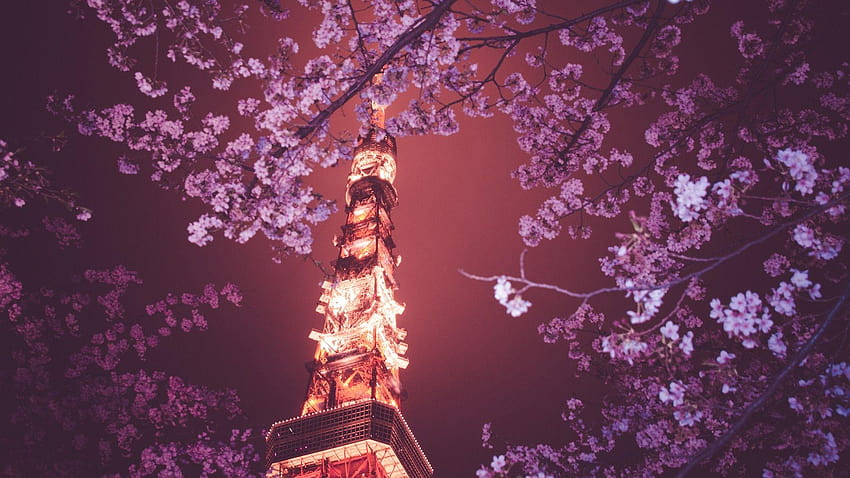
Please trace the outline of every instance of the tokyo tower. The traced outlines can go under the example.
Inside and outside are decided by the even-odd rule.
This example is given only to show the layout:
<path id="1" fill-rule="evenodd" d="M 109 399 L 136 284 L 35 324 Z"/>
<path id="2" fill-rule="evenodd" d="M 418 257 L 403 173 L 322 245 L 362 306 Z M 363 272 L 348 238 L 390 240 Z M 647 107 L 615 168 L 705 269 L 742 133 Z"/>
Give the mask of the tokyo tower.
<path id="1" fill-rule="evenodd" d="M 394 272 L 401 259 L 394 254 L 393 227 L 390 212 L 398 203 L 397 191 L 393 185 L 396 173 L 396 140 L 384 130 L 384 107 L 373 103 L 368 132 L 358 140 L 346 186 L 346 222 L 334 243 L 339 249 L 333 280 L 324 282 L 317 311 L 324 316 L 324 328 L 310 332 L 309 338 L 317 342 L 316 352 L 310 365 L 310 380 L 300 416 L 272 424 L 267 435 L 267 477 L 306 478 L 430 478 L 433 470 L 400 412 L 402 393 L 398 371 L 407 367 L 405 330 L 397 326 L 396 318 L 405 308 L 393 298 L 397 285 Z"/>

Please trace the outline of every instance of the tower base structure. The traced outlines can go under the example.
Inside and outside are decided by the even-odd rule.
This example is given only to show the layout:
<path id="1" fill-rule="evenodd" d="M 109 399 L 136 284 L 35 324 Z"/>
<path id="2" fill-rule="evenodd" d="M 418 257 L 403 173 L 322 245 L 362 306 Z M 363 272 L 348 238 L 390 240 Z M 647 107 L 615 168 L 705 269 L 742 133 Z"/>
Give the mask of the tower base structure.
<path id="1" fill-rule="evenodd" d="M 275 423 L 271 428 L 267 437 L 267 478 L 430 478 L 433 470 L 399 410 L 387 404 L 371 399 L 367 399 Z"/>

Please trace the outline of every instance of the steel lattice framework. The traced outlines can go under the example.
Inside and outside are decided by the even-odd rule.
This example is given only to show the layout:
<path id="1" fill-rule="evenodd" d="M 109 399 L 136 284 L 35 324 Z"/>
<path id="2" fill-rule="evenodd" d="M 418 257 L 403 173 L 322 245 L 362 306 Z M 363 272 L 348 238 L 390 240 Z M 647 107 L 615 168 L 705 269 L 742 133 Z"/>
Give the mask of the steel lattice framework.
<path id="1" fill-rule="evenodd" d="M 339 249 L 333 281 L 324 281 L 317 311 L 325 317 L 323 330 L 313 330 L 309 337 L 317 342 L 307 393 L 300 417 L 275 423 L 267 435 L 268 477 L 347 477 L 429 478 L 433 470 L 399 411 L 402 392 L 398 371 L 407 367 L 405 330 L 397 326 L 396 319 L 405 307 L 393 298 L 397 285 L 394 275 L 399 260 L 393 251 L 391 209 L 399 203 L 394 183 L 396 172 L 396 141 L 384 128 L 384 107 L 373 104 L 368 133 L 359 139 L 346 187 L 346 222 L 335 242 Z"/>

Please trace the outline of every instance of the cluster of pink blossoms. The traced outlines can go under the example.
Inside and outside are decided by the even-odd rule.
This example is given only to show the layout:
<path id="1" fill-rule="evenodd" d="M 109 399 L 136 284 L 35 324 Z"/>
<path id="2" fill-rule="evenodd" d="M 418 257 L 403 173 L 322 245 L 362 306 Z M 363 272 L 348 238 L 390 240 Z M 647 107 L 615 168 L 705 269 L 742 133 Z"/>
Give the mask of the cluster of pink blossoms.
<path id="1" fill-rule="evenodd" d="M 156 347 L 178 326 L 185 332 L 208 327 L 201 307 L 218 308 L 220 298 L 237 303 L 241 297 L 232 285 L 219 289 L 209 284 L 201 294 L 172 295 L 148 308 L 148 317 L 138 320 L 129 318 L 124 306 L 128 287 L 142 283 L 137 274 L 122 267 L 84 272 L 84 282 L 62 291 L 45 288 L 35 290 L 17 280 L 5 264 L 0 264 L 0 311 L 4 315 L 15 372 L 4 379 L 4 385 L 16 402 L 3 419 L 8 432 L 18 440 L 2 442 L 7 458 L 5 471 L 15 476 L 59 475 L 146 476 L 161 474 L 179 475 L 200 465 L 207 471 L 202 475 L 249 476 L 258 460 L 249 431 L 241 431 L 234 437 L 221 437 L 217 428 L 242 414 L 234 391 L 217 391 L 188 383 L 177 377 L 139 367 L 149 350 Z M 52 456 L 47 460 L 35 451 L 49 444 Z M 167 455 L 159 453 L 164 445 L 172 449 Z M 161 313 L 163 328 L 155 325 Z"/>
<path id="2" fill-rule="evenodd" d="M 712 299 L 710 317 L 717 320 L 722 326 L 724 331 L 731 337 L 738 338 L 746 349 L 756 347 L 755 334 L 759 332 L 765 334 L 770 332 L 773 325 L 771 318 L 771 313 L 763 304 L 758 294 L 748 290 L 731 298 L 728 306 L 724 306 L 719 299 Z"/>
<path id="3" fill-rule="evenodd" d="M 128 147 L 118 168 L 139 173 L 202 203 L 206 211 L 189 228 L 191 240 L 203 246 L 218 234 L 242 243 L 262 233 L 282 252 L 309 253 L 310 227 L 330 214 L 334 207 L 303 183 L 305 175 L 349 157 L 357 132 L 332 130 L 331 118 L 348 108 L 365 121 L 370 101 L 389 102 L 415 91 L 415 97 L 386 123 L 394 136 L 455 133 L 461 126 L 458 111 L 477 118 L 501 113 L 511 120 L 527 160 L 512 173 L 523 188 L 554 188 L 535 213 L 521 217 L 518 231 L 529 248 L 548 240 L 592 237 L 595 221 L 624 220 L 607 256 L 600 258 L 601 270 L 616 286 L 590 293 L 547 287 L 581 300 L 574 312 L 540 327 L 547 341 L 566 340 L 581 372 L 597 373 L 610 388 L 599 405 L 605 420 L 593 430 L 572 408 L 564 414 L 577 438 L 564 446 L 510 446 L 480 470 L 479 476 L 656 475 L 706 462 L 715 473 L 730 474 L 757 463 L 762 476 L 834 473 L 836 457 L 850 446 L 850 440 L 835 401 L 841 389 L 824 370 L 847 360 L 833 333 L 844 318 L 846 234 L 849 170 L 827 151 L 845 150 L 850 110 L 847 63 L 818 68 L 808 60 L 816 10 L 803 1 L 771 0 L 754 22 L 735 21 L 710 41 L 731 74 L 720 76 L 679 67 L 700 59 L 680 57 L 681 45 L 695 40 L 690 24 L 711 23 L 710 2 L 634 1 L 603 3 L 575 16 L 530 0 L 500 0 L 470 4 L 449 0 L 423 5 L 411 0 L 375 0 L 362 10 L 343 0 L 305 0 L 302 4 L 322 17 L 311 33 L 317 54 L 306 59 L 294 38 L 278 38 L 266 58 L 250 57 L 241 40 L 247 5 L 224 11 L 219 1 L 137 2 L 89 0 L 88 7 L 116 36 L 106 56 L 153 105 L 149 109 L 119 105 L 79 108 L 64 98 L 52 101 L 52 109 L 78 126 L 79 133 L 103 137 Z M 236 81 L 261 85 L 262 92 L 249 98 L 220 97 L 254 125 L 254 131 L 230 133 L 231 114 L 204 111 L 177 69 L 157 68 L 160 51 L 172 62 L 207 74 L 211 88 L 228 92 Z M 531 304 L 521 294 L 534 283 L 523 277 L 492 276 L 495 297 L 512 316 L 528 313 Z M 773 288 L 754 277 L 750 283 L 737 270 L 753 270 L 745 259 L 762 260 L 769 276 L 786 278 Z M 611 311 L 596 295 L 631 292 L 637 310 Z M 147 451 L 150 462 L 167 463 L 176 451 L 166 444 Z M 104 345 L 125 334 L 140 342 L 148 334 L 133 327 L 104 334 Z M 200 320 L 165 316 L 167 327 L 197 328 Z M 274 22 L 287 16 L 274 2 L 264 2 L 262 11 Z M 632 132 L 643 136 L 645 146 L 625 143 Z M 721 442 L 728 430 L 742 430 L 732 443 Z M 589 328 L 597 334 L 589 342 L 575 332 Z M 631 453 L 636 443 L 641 454 L 616 455 L 623 443 Z M 136 431 L 125 426 L 119 436 L 130 442 Z M 782 415 L 781 426 L 758 412 Z M 740 414 L 750 404 L 759 405 L 749 416 Z M 383 71 L 381 85 L 370 81 Z M 171 106 L 161 100 L 173 92 Z M 704 448 L 712 455 L 696 460 Z"/>
<path id="4" fill-rule="evenodd" d="M 691 181 L 688 173 L 677 176 L 674 192 L 676 199 L 672 205 L 674 212 L 678 218 L 685 222 L 690 222 L 698 217 L 699 212 L 707 208 L 707 201 L 704 199 L 709 185 L 707 177 L 702 177 L 695 181 Z"/>
<path id="5" fill-rule="evenodd" d="M 609 19 L 627 26 L 631 14 L 649 38 L 622 57 L 610 49 L 610 83 L 591 91 L 583 69 L 570 66 L 568 75 L 554 59 L 538 53 L 528 64 L 548 66 L 548 83 L 526 74 L 504 86 L 514 94 L 501 108 L 514 119 L 520 145 L 530 157 L 514 174 L 524 187 L 557 187 L 561 193 L 546 199 L 536 213 L 519 219 L 519 232 L 527 246 L 536 247 L 544 240 L 591 237 L 592 217 L 614 218 L 628 208 L 632 230 L 617 234 L 609 256 L 599 258 L 603 271 L 617 286 L 593 291 L 578 291 L 521 277 L 475 277 L 495 282 L 509 280 L 522 291 L 537 287 L 579 299 L 575 312 L 539 326 L 546 342 L 566 341 L 579 372 L 593 372 L 609 386 L 601 405 L 604 425 L 594 428 L 572 411 L 563 416 L 578 438 L 563 446 L 507 446 L 508 470 L 576 475 L 662 474 L 704 465 L 723 475 L 745 470 L 765 476 L 829 475 L 848 448 L 846 382 L 832 367 L 849 361 L 839 339 L 847 314 L 846 226 L 850 172 L 841 158 L 825 154 L 846 147 L 850 110 L 847 63 L 831 71 L 816 71 L 806 59 L 805 46 L 814 27 L 802 4 L 778 0 L 768 5 L 769 22 L 762 26 L 733 22 L 730 61 L 737 54 L 737 76 L 722 82 L 705 74 L 668 83 L 654 82 L 654 74 L 675 74 L 675 46 L 688 41 L 685 26 L 703 12 L 698 5 L 679 4 L 674 30 L 652 23 L 668 16 L 634 8 Z M 612 104 L 625 109 L 657 101 L 668 107 L 643 130 L 650 154 L 614 156 L 617 139 L 606 133 L 617 130 Z M 597 22 L 584 41 L 573 41 L 577 28 L 558 33 L 580 52 L 602 47 L 609 22 Z M 620 312 L 596 297 L 625 290 L 638 308 Z M 777 282 L 761 280 L 749 262 L 762 260 L 765 272 Z M 636 443 L 641 452 L 625 460 L 616 450 Z M 589 352 L 578 331 L 598 333 Z M 632 57 L 647 62 L 620 75 Z M 781 93 L 772 99 L 762 94 L 765 82 Z M 794 107 L 781 99 L 789 94 L 806 104 Z M 511 476 L 491 466 L 486 468 L 493 476 Z M 606 466 L 606 459 L 627 464 Z"/>
<path id="6" fill-rule="evenodd" d="M 503 277 L 498 279 L 494 287 L 494 295 L 497 301 L 506 308 L 507 312 L 513 317 L 517 317 L 527 312 L 532 303 L 522 298 L 521 292 L 514 289 L 509 281 Z"/>
<path id="7" fill-rule="evenodd" d="M 12 476 L 122 476 L 183 475 L 201 466 L 204 475 L 247 476 L 255 470 L 258 457 L 252 442 L 252 431 L 219 430 L 242 414 L 234 391 L 217 391 L 144 367 L 148 350 L 159 347 L 178 325 L 184 332 L 207 329 L 204 309 L 218 309 L 223 300 L 238 305 L 242 295 L 231 283 L 221 288 L 208 284 L 200 294 L 173 294 L 147 308 L 147 316 L 127 313 L 127 292 L 142 283 L 138 274 L 121 266 L 105 269 L 88 269 L 59 288 L 37 284 L 56 284 L 58 271 L 52 268 L 46 278 L 32 270 L 19 276 L 20 259 L 9 261 L 7 257 L 33 247 L 29 234 L 38 228 L 39 220 L 11 215 L 0 226 L 5 248 L 0 252 L 0 309 L 8 374 L 3 374 L 0 383 L 7 392 L 10 406 L 1 417 L 5 433 L 0 442 L 4 452 L 3 473 Z M 72 222 L 90 220 L 92 211 L 76 206 L 74 194 L 53 184 L 50 172 L 8 150 L 5 142 L 0 141 L 3 174 L 0 178 L 0 209 L 26 207 L 35 218 L 57 204 L 68 210 L 64 216 L 45 216 L 39 225 L 55 236 L 55 247 L 77 246 L 83 238 Z M 18 206 L 13 198 L 33 199 Z M 49 447 L 49 457 L 40 451 Z M 157 452 L 167 447 L 167 454 Z"/>

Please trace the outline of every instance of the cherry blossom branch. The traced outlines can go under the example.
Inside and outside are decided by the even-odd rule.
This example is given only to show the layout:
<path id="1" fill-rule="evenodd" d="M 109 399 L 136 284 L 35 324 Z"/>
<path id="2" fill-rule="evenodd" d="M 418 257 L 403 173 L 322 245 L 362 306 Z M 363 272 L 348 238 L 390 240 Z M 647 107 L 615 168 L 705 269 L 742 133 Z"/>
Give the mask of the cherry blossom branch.
<path id="1" fill-rule="evenodd" d="M 500 93 L 500 97 L 505 98 L 501 94 L 501 87 L 496 81 L 496 75 L 500 70 L 504 62 L 519 44 L 519 40 L 518 40 L 505 47 L 500 55 L 498 60 L 486 77 L 481 80 L 476 82 L 474 88 L 450 102 L 445 104 L 441 107 L 441 111 L 446 110 L 457 104 L 462 102 L 471 97 L 483 89 L 486 84 L 492 82 Z"/>
<path id="2" fill-rule="evenodd" d="M 497 45 L 501 42 L 519 40 L 553 32 L 565 29 L 587 21 L 615 10 L 621 9 L 634 4 L 641 3 L 646 0 L 626 0 L 614 4 L 599 8 L 590 12 L 562 22 L 531 30 L 508 35 L 481 37 L 457 37 L 460 42 L 482 42 L 479 44 L 464 48 L 461 52 L 476 48 L 483 46 L 493 46 Z"/>
<path id="3" fill-rule="evenodd" d="M 433 10 L 423 17 L 398 38 L 390 47 L 385 50 L 377 60 L 366 68 L 361 76 L 351 85 L 347 88 L 345 92 L 316 115 L 305 125 L 300 127 L 296 132 L 296 136 L 301 139 L 305 139 L 328 120 L 332 114 L 344 105 L 370 83 L 375 75 L 381 72 L 386 65 L 407 45 L 427 31 L 435 27 L 442 17 L 457 0 L 445 0 L 435 6 Z M 278 148 L 273 154 L 278 157 L 283 154 L 285 148 Z"/>
<path id="4" fill-rule="evenodd" d="M 650 168 L 683 146 L 708 125 L 726 115 L 738 114 L 737 124 L 731 129 L 735 137 L 742 121 L 742 113 L 749 110 L 753 101 L 764 93 L 772 90 L 784 78 L 793 71 L 793 64 L 780 64 L 776 69 L 772 79 L 760 85 L 762 77 L 776 55 L 781 36 L 787 29 L 789 24 L 795 17 L 789 13 L 782 19 L 772 42 L 756 73 L 750 76 L 746 86 L 742 86 L 743 93 L 736 97 L 726 100 L 724 104 L 690 123 L 687 127 L 680 128 L 666 146 L 657 153 L 637 171 L 621 179 L 618 183 L 609 184 L 603 175 L 598 176 L 608 185 L 591 197 L 582 198 L 578 206 L 568 206 L 565 212 L 559 215 L 561 220 L 578 212 L 583 215 L 585 209 L 600 202 L 614 194 L 618 195 L 639 178 L 647 177 Z M 560 151 L 558 158 L 546 165 L 546 171 L 551 173 L 552 168 L 564 166 L 564 155 L 578 143 L 578 130 L 573 136 L 569 145 Z M 726 161 L 733 155 L 731 148 L 727 145 L 724 157 Z M 789 8 L 793 10 L 799 2 L 793 2 Z M 598 102 L 593 111 L 598 111 Z M 769 151 L 771 148 L 765 145 L 765 149 Z M 585 119 L 581 127 L 587 124 Z M 584 226 L 582 220 L 580 228 Z M 610 86 L 605 91 L 610 91 Z"/>
<path id="5" fill-rule="evenodd" d="M 357 36 L 358 50 L 359 48 L 360 52 L 364 59 L 368 58 L 368 54 L 363 38 L 359 21 L 358 21 L 354 7 L 352 2 L 348 2 L 349 11 L 354 26 L 354 30 Z"/>
<path id="6" fill-rule="evenodd" d="M 657 27 L 659 19 L 667 3 L 666 1 L 662 0 L 658 2 L 658 6 L 643 34 L 636 45 L 621 65 L 617 72 L 613 74 L 609 83 L 598 99 L 593 108 L 592 112 L 598 112 L 607 106 L 615 89 L 620 83 L 631 65 L 638 57 L 640 53 L 653 36 Z M 570 140 L 564 149 L 560 151 L 558 157 L 552 166 L 559 167 L 563 167 L 566 163 L 565 156 L 578 142 L 584 133 L 590 126 L 592 119 L 592 114 L 588 113 L 583 120 L 581 124 L 571 136 Z"/>
<path id="7" fill-rule="evenodd" d="M 690 458 L 687 464 L 676 474 L 677 478 L 683 478 L 702 462 L 711 458 L 715 455 L 737 434 L 744 428 L 751 416 L 764 406 L 786 378 L 809 354 L 815 345 L 822 337 L 826 330 L 830 326 L 850 295 L 850 282 L 848 282 L 847 287 L 827 316 L 809 340 L 803 345 L 789 362 L 773 379 L 770 384 L 760 396 L 747 407 L 731 427 L 720 437 Z"/>
<path id="8" fill-rule="evenodd" d="M 587 299 L 605 293 L 618 292 L 648 291 L 668 288 L 679 285 L 713 270 L 755 246 L 762 244 L 780 233 L 817 215 L 836 205 L 850 200 L 850 193 L 846 193 L 833 200 L 809 211 L 794 220 L 786 222 L 768 231 L 764 234 L 742 245 L 728 254 L 714 258 L 711 264 L 675 279 L 651 286 L 617 287 L 606 287 L 587 292 L 578 292 L 563 288 L 552 284 L 540 283 L 527 279 L 522 265 L 520 277 L 506 275 L 490 276 L 482 276 L 469 273 L 462 269 L 457 270 L 460 274 L 471 279 L 486 282 L 494 282 L 501 278 L 525 284 L 524 290 L 532 288 L 550 290 L 570 297 Z M 526 250 L 521 255 L 521 265 L 523 260 Z"/>
<path id="9" fill-rule="evenodd" d="M 497 48 L 503 50 L 496 64 L 484 79 L 475 82 L 474 88 L 462 94 L 456 99 L 443 105 L 439 111 L 443 111 L 471 97 L 483 89 L 486 84 L 495 82 L 496 74 L 500 71 L 504 61 L 521 42 L 522 40 L 540 35 L 547 35 L 552 32 L 562 30 L 593 19 L 615 10 L 637 3 L 644 0 L 627 0 L 615 4 L 600 8 L 586 14 L 555 24 L 523 32 L 518 31 L 510 35 L 485 37 L 461 37 L 457 39 L 462 42 L 467 41 L 473 43 L 459 50 L 459 55 L 472 50 L 484 47 Z M 464 13 L 451 9 L 451 13 L 462 14 Z M 468 19 L 470 14 L 464 14 Z M 501 91 L 500 85 L 495 85 Z M 599 88 L 598 91 L 606 91 Z"/>

